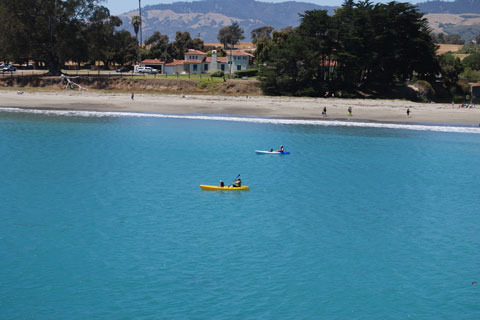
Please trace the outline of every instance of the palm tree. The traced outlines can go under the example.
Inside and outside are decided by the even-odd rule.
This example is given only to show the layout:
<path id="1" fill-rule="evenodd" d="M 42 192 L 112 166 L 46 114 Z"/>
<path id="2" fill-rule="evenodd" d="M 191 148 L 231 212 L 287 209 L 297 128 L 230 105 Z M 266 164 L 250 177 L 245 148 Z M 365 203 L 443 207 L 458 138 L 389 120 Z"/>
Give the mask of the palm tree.
<path id="1" fill-rule="evenodd" d="M 138 41 L 138 34 L 141 23 L 141 19 L 140 16 L 133 16 L 131 20 L 131 24 L 133 25 L 135 34 L 136 34 L 137 48 L 137 59 L 139 63 L 140 61 L 139 62 L 140 57 L 140 49 Z"/>
<path id="2" fill-rule="evenodd" d="M 142 23 L 142 13 L 141 0 L 139 0 L 139 10 L 140 26 L 140 45 L 143 45 L 143 40 Z M 140 57 L 141 59 L 141 56 Z"/>
<path id="3" fill-rule="evenodd" d="M 235 22 L 230 26 L 228 28 L 228 35 L 229 43 L 231 44 L 230 51 L 230 75 L 232 74 L 233 56 L 233 47 L 241 40 L 245 39 L 245 38 L 244 34 L 243 36 L 244 30 L 240 28 L 239 24 Z"/>

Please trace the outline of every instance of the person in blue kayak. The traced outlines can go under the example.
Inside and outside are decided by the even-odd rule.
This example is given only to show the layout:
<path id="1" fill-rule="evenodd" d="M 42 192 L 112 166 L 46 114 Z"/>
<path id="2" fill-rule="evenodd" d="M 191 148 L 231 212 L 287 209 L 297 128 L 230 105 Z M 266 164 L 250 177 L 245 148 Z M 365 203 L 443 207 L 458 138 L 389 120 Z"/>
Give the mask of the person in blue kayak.
<path id="1" fill-rule="evenodd" d="M 277 150 L 277 152 L 284 152 L 284 148 L 282 144 L 280 148 L 280 149 Z"/>
<path id="2" fill-rule="evenodd" d="M 271 148 L 269 152 L 273 152 L 273 148 Z"/>
<path id="3" fill-rule="evenodd" d="M 241 184 L 242 182 L 240 178 L 237 178 L 235 182 L 235 183 L 232 184 L 232 187 L 241 187 Z"/>

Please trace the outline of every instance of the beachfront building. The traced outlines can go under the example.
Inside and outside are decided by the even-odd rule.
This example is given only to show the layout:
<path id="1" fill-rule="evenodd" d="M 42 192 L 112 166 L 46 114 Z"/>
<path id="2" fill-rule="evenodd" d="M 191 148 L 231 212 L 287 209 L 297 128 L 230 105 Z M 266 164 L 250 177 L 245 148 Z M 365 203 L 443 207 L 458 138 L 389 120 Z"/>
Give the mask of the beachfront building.
<path id="1" fill-rule="evenodd" d="M 173 60 L 175 61 L 165 64 L 164 72 L 162 73 L 169 74 L 178 74 L 185 73 L 184 68 L 184 60 Z"/>
<path id="2" fill-rule="evenodd" d="M 159 73 L 164 73 L 165 63 L 165 62 L 158 59 L 146 59 L 142 61 L 141 66 L 144 67 L 150 67 L 158 70 Z"/>
<path id="3" fill-rule="evenodd" d="M 240 70 L 246 70 L 253 67 L 253 55 L 249 53 L 239 50 L 227 51 L 227 57 L 217 57 L 217 50 L 212 50 L 211 58 L 207 56 L 207 53 L 197 50 L 190 49 L 189 51 L 185 53 L 185 60 L 175 60 L 169 63 L 161 62 L 164 64 L 155 66 L 161 73 L 168 74 L 177 74 L 188 73 L 192 74 L 207 73 L 211 73 L 217 71 L 222 71 L 226 73 L 233 73 Z M 142 66 L 153 66 L 151 61 L 156 61 L 160 63 L 161 60 L 153 59 L 142 60 Z"/>
<path id="4" fill-rule="evenodd" d="M 253 67 L 253 55 L 249 53 L 239 50 L 235 50 L 231 51 L 228 51 L 227 53 L 229 68 L 229 70 L 225 70 L 228 72 L 232 71 L 232 73 L 236 71 L 246 70 L 252 67 Z M 230 71 L 230 63 L 232 67 Z"/>

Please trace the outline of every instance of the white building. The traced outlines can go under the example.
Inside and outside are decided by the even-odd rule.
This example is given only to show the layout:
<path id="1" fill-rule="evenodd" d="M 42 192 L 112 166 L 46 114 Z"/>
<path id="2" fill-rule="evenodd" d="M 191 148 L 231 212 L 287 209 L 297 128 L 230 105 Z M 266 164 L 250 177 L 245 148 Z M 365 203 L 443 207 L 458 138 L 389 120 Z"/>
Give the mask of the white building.
<path id="1" fill-rule="evenodd" d="M 163 63 L 163 66 L 156 65 L 157 69 L 161 70 L 161 73 L 169 74 L 184 73 L 198 74 L 201 73 L 211 73 L 219 70 L 228 73 L 233 73 L 236 71 L 249 69 L 253 67 L 253 60 L 254 56 L 252 54 L 239 50 L 227 51 L 227 57 L 218 57 L 216 49 L 212 51 L 212 56 L 208 58 L 206 53 L 197 50 L 189 49 L 189 51 L 185 53 L 185 60 L 175 60 L 169 63 Z M 160 61 L 158 60 L 142 60 L 142 66 L 150 66 L 152 61 Z"/>

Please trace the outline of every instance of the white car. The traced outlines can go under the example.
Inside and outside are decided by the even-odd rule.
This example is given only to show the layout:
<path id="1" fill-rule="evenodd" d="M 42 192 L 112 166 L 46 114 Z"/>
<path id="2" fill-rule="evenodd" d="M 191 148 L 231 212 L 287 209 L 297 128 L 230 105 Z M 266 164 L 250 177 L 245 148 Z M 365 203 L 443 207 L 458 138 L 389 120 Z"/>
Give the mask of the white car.
<path id="1" fill-rule="evenodd" d="M 6 72 L 11 72 L 16 71 L 16 67 L 12 66 L 14 65 L 8 64 L 10 65 L 4 66 L 3 71 Z"/>
<path id="2" fill-rule="evenodd" d="M 137 72 L 140 73 L 157 74 L 159 71 L 156 69 L 149 67 L 138 67 Z"/>

